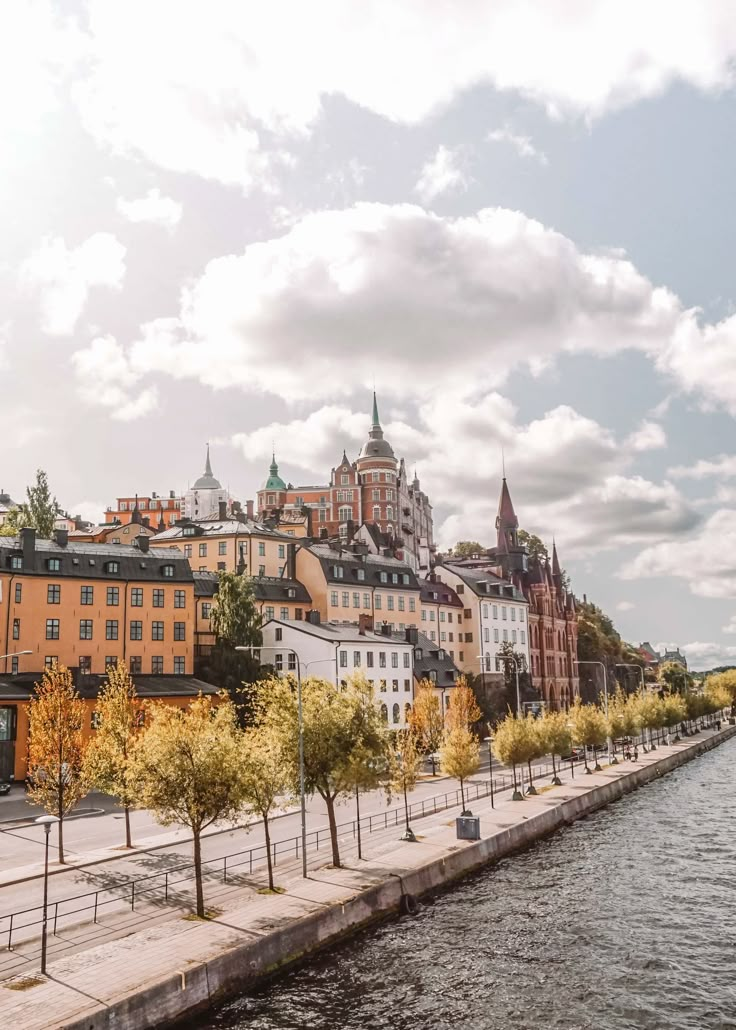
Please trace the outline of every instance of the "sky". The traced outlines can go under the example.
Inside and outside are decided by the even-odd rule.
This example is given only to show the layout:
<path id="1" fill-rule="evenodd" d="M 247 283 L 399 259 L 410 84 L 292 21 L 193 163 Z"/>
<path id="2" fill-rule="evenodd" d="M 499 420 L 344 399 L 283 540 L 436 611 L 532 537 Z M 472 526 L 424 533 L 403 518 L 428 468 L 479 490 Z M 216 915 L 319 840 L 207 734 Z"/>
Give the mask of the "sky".
<path id="1" fill-rule="evenodd" d="M 681 646 L 695 669 L 736 660 L 736 321 L 735 208 L 736 24 L 727 0 L 463 0 L 320 0 L 141 2 L 28 0 L 0 9 L 0 372 L 3 376 L 1 487 L 19 500 L 38 467 L 45 468 L 62 507 L 97 521 L 118 496 L 183 490 L 201 473 L 208 441 L 215 473 L 237 499 L 255 498 L 275 447 L 282 475 L 295 483 L 325 481 L 345 450 L 354 459 L 367 433 L 374 385 L 386 435 L 431 497 L 440 547 L 464 538 L 492 544 L 503 457 L 520 524 L 556 544 L 576 591 L 604 607 L 626 639 Z"/>

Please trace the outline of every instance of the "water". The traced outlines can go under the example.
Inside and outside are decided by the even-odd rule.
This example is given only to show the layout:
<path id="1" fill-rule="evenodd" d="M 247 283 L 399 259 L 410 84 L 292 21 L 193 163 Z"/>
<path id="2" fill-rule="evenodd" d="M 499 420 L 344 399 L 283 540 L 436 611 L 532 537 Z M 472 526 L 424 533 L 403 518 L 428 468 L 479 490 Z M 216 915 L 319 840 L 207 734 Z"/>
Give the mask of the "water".
<path id="1" fill-rule="evenodd" d="M 736 1027 L 736 895 L 734 767 L 736 739 L 531 849 L 461 882 L 423 906 L 418 916 L 387 922 L 322 955 L 255 994 L 241 997 L 196 1025 L 226 1030 L 527 1030 L 546 1027 L 567 1030 L 711 1030 Z"/>

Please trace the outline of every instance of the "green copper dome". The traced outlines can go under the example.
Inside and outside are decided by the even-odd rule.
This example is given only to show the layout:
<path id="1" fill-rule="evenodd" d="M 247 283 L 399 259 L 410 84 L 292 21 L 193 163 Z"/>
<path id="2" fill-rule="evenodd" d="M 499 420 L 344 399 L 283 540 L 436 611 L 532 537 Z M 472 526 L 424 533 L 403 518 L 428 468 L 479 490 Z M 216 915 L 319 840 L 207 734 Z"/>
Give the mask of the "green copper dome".
<path id="1" fill-rule="evenodd" d="M 269 476 L 264 485 L 263 490 L 284 491 L 287 489 L 286 485 L 279 475 L 278 465 L 277 465 L 274 453 L 269 470 Z"/>

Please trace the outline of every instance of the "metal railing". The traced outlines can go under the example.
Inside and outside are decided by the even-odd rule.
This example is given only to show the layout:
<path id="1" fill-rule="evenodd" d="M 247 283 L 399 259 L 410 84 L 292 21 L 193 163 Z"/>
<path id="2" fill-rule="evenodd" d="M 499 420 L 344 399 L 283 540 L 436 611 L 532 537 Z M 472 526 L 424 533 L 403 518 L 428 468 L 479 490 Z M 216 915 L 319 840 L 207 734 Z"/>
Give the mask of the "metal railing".
<path id="1" fill-rule="evenodd" d="M 160 872 L 123 880 L 106 887 L 50 902 L 48 919 L 51 934 L 56 936 L 60 921 L 68 925 L 72 917 L 88 912 L 92 912 L 92 922 L 97 923 L 100 913 L 108 906 L 124 903 L 134 912 L 136 903 L 156 895 L 165 905 L 175 893 L 174 888 L 183 883 L 191 883 L 194 875 L 194 863 L 190 861 Z M 202 871 L 206 877 L 220 879 L 225 885 L 240 876 L 252 875 L 253 871 L 267 862 L 266 843 L 203 862 Z M 42 909 L 39 905 L 0 916 L 0 937 L 6 950 L 12 951 L 14 936 L 42 923 Z M 432 797 L 413 802 L 409 806 L 409 819 L 413 820 L 458 806 L 461 802 L 461 792 L 459 788 Z M 404 805 L 400 804 L 378 813 L 369 814 L 360 818 L 361 834 L 370 834 L 404 824 L 405 816 Z M 270 848 L 273 865 L 285 857 L 296 860 L 301 856 L 301 835 L 271 843 Z M 307 850 L 315 852 L 329 844 L 331 839 L 329 827 L 322 827 L 307 833 Z M 464 786 L 466 803 L 490 796 L 490 781 L 472 781 Z M 336 825 L 338 839 L 357 838 L 358 821 L 354 819 Z M 512 786 L 510 777 L 493 775 L 494 792 L 504 791 Z"/>

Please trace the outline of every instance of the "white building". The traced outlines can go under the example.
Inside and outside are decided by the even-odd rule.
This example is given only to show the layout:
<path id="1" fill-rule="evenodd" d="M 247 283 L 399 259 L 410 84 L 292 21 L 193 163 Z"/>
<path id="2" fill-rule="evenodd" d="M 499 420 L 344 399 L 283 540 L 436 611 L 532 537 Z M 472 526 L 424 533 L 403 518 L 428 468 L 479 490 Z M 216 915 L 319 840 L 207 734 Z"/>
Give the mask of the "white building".
<path id="1" fill-rule="evenodd" d="M 191 520 L 217 518 L 220 510 L 220 502 L 228 502 L 228 492 L 213 475 L 210 460 L 209 445 L 207 445 L 205 471 L 185 493 L 182 499 L 181 509 L 183 517 Z"/>
<path id="2" fill-rule="evenodd" d="M 388 726 L 393 729 L 405 729 L 414 694 L 414 650 L 416 643 L 416 629 L 407 629 L 404 634 L 392 634 L 387 626 L 384 632 L 372 632 L 370 619 L 362 618 L 360 624 L 320 622 L 318 612 L 309 612 L 307 621 L 285 621 L 273 619 L 263 625 L 263 651 L 262 662 L 274 665 L 278 673 L 296 672 L 296 651 L 303 679 L 311 675 L 328 680 L 336 685 L 345 683 L 353 674 L 363 674 L 372 686 L 375 699 Z M 276 650 L 282 644 L 283 651 Z"/>
<path id="3" fill-rule="evenodd" d="M 515 652 L 524 656 L 528 668 L 529 662 L 528 603 L 518 588 L 486 569 L 458 567 L 448 564 L 434 568 L 436 579 L 451 586 L 462 601 L 464 608 L 463 615 L 462 652 L 458 649 L 456 661 L 463 670 L 479 674 L 483 672 L 504 672 L 498 654 L 501 645 L 510 641 Z M 483 655 L 483 667 L 480 659 Z"/>

